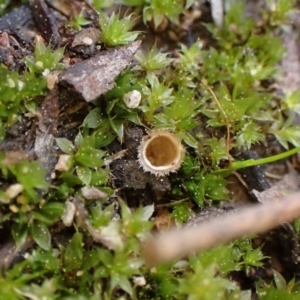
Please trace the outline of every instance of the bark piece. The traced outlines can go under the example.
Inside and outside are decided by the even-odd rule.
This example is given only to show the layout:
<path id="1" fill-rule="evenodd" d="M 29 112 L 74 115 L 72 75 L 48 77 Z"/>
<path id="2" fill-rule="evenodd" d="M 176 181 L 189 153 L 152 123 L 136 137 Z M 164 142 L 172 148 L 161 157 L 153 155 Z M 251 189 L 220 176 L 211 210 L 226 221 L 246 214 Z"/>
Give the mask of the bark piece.
<path id="1" fill-rule="evenodd" d="M 83 9 L 83 2 L 76 1 L 62 0 L 46 0 L 47 4 L 49 5 L 58 11 L 62 14 L 66 16 L 70 19 L 72 19 L 79 15 Z"/>
<path id="2" fill-rule="evenodd" d="M 46 180 L 51 183 L 52 179 L 51 175 L 55 169 L 55 166 L 57 162 L 57 158 L 54 151 L 54 145 L 55 139 L 53 135 L 51 134 L 43 133 L 39 130 L 37 130 L 36 133 L 36 137 L 34 147 L 34 151 L 36 155 L 40 161 L 41 165 L 42 168 L 46 170 Z"/>
<path id="3" fill-rule="evenodd" d="M 56 88 L 55 88 L 51 90 L 50 90 L 49 94 L 46 96 L 41 106 L 40 111 L 39 128 L 43 133 L 56 134 L 57 129 L 57 125 L 59 110 L 59 104 L 58 97 L 57 93 L 58 93 Z"/>
<path id="4" fill-rule="evenodd" d="M 89 102 L 94 100 L 114 87 L 116 77 L 129 65 L 141 43 L 139 40 L 133 43 L 122 47 L 109 50 L 102 54 L 102 53 L 74 65 L 63 71 L 62 72 L 59 77 L 59 82 L 65 85 L 70 86 L 78 93 L 82 96 L 85 101 Z"/>
<path id="5" fill-rule="evenodd" d="M 35 34 L 34 30 L 35 28 L 32 17 L 29 7 L 25 6 L 21 6 L 21 7 L 13 9 L 12 11 L 6 14 L 0 18 L 0 31 L 6 31 L 10 34 L 16 35 L 21 42 L 27 43 L 31 42 Z"/>
<path id="6" fill-rule="evenodd" d="M 88 1 L 75 0 L 69 1 L 71 0 L 46 0 L 47 4 L 63 15 L 67 17 L 68 19 L 72 19 L 76 18 L 79 14 L 82 14 L 85 19 L 88 20 L 93 21 L 93 26 L 98 27 L 99 27 L 99 21 L 98 23 L 99 14 L 93 7 L 93 6 L 88 3 Z"/>
<path id="7" fill-rule="evenodd" d="M 59 110 L 59 106 L 57 93 L 58 93 L 56 88 L 49 91 L 49 93 L 44 99 L 40 108 L 39 114 L 38 127 L 36 130 L 36 137 L 34 146 L 34 150 L 36 155 L 41 161 L 41 165 L 46 171 L 46 178 L 49 182 L 52 180 L 51 175 L 55 169 L 55 165 L 57 162 L 57 158 L 53 147 L 56 133 L 57 131 L 57 126 Z"/>
<path id="8" fill-rule="evenodd" d="M 41 166 L 46 170 L 46 179 L 51 182 L 51 173 L 55 170 L 55 166 L 57 162 L 57 158 L 53 147 L 56 133 L 57 131 L 57 126 L 59 110 L 59 104 L 57 92 L 57 88 L 53 88 L 55 89 L 50 90 L 49 94 L 45 97 L 40 109 L 38 124 L 38 128 L 36 131 L 36 137 L 35 141 L 34 148 L 35 153 L 41 162 Z"/>
<path id="9" fill-rule="evenodd" d="M 15 70 L 23 64 L 22 59 L 29 52 L 23 47 L 22 43 L 20 44 L 12 35 L 5 31 L 1 32 L 0 30 L 0 64 L 5 64 L 8 68 L 12 69 L 16 69 Z"/>
<path id="10" fill-rule="evenodd" d="M 30 3 L 30 7 L 32 11 L 32 15 L 34 20 L 38 26 L 38 28 L 41 32 L 42 37 L 48 42 L 55 47 L 58 43 L 59 39 L 60 36 L 58 30 L 56 18 L 44 0 L 31 0 Z"/>
<path id="11" fill-rule="evenodd" d="M 0 245 L 0 269 L 1 271 L 9 269 L 13 264 L 23 259 L 23 256 L 26 251 L 33 246 L 34 242 L 32 238 L 27 238 L 24 244 L 18 249 L 15 243 L 11 238 Z"/>

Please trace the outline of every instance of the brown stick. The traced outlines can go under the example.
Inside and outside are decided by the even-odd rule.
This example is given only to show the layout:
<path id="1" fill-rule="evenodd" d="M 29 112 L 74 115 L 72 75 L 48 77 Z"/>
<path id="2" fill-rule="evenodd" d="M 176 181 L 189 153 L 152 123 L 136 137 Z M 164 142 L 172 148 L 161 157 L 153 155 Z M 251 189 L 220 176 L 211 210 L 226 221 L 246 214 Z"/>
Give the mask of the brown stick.
<path id="1" fill-rule="evenodd" d="M 293 220 L 300 217 L 300 192 L 263 204 L 258 204 L 241 209 L 232 214 L 213 219 L 207 223 L 199 225 L 193 228 L 172 229 L 167 232 L 159 234 L 148 240 L 142 247 L 142 252 L 145 259 L 150 266 L 158 263 L 171 261 L 195 252 L 208 249 L 216 245 L 226 243 L 243 236 L 251 234 L 257 234 L 265 232 L 282 224 Z"/>

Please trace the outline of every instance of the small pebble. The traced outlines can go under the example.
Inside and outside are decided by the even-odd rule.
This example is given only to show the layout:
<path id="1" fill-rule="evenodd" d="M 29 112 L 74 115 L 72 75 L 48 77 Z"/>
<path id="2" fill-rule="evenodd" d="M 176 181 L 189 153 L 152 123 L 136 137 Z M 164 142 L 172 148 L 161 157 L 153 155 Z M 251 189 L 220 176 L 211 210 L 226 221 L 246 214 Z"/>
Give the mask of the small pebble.
<path id="1" fill-rule="evenodd" d="M 132 91 L 125 94 L 124 95 L 123 100 L 127 107 L 130 108 L 137 108 L 139 106 L 141 99 L 141 93 L 139 91 L 135 90 Z"/>

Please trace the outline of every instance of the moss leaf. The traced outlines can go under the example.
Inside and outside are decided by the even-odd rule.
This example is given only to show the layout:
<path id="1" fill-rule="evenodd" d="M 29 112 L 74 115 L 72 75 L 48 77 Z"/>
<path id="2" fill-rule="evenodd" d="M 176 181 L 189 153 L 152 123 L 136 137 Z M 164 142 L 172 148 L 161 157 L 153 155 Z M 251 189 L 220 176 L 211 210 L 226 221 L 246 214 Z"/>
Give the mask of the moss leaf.
<path id="1" fill-rule="evenodd" d="M 45 250 L 49 250 L 51 245 L 51 236 L 49 231 L 46 225 L 43 223 L 36 221 L 31 225 L 30 230 L 31 234 L 34 240 L 41 248 Z"/>

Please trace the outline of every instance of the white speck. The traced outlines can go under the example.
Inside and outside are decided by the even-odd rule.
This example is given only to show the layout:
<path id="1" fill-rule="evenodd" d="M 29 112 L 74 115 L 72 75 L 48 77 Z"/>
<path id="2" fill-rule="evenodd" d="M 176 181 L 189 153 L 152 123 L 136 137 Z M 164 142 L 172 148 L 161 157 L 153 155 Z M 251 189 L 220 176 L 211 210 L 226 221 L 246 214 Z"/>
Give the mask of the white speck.
<path id="1" fill-rule="evenodd" d="M 83 43 L 87 45 L 92 45 L 93 44 L 93 40 L 91 38 L 87 37 L 86 37 L 84 38 L 83 39 Z"/>

